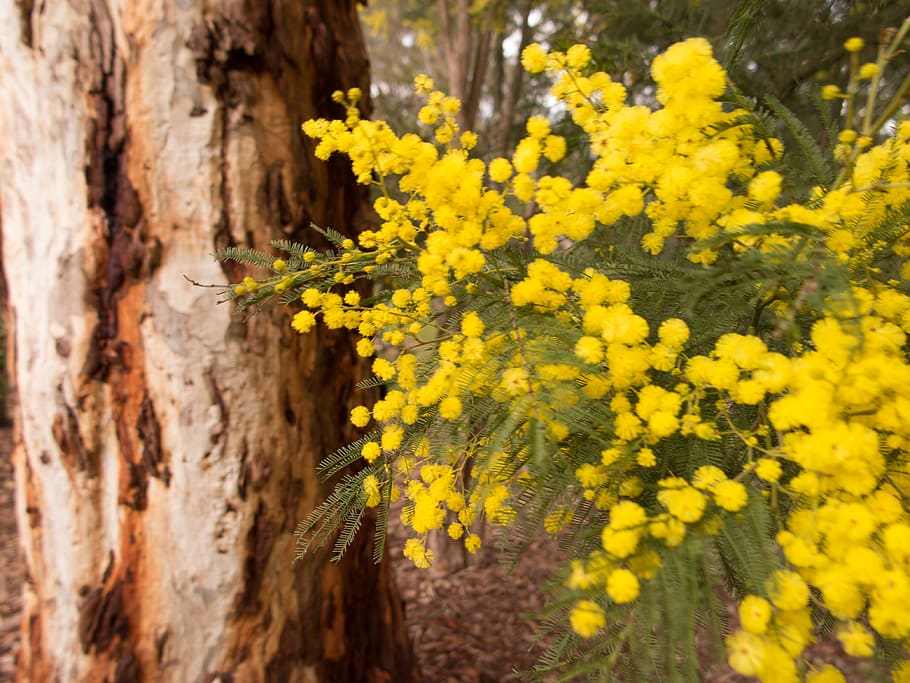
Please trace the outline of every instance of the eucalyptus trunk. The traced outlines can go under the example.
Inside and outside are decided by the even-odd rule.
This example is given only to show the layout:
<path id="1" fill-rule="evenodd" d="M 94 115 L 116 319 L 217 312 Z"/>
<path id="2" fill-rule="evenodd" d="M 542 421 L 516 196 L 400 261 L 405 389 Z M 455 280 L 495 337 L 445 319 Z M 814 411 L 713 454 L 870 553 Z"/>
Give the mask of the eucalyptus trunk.
<path id="1" fill-rule="evenodd" d="M 314 469 L 321 457 L 353 437 L 346 420 L 363 367 L 347 335 L 322 330 L 303 338 L 288 327 L 290 313 L 275 308 L 244 323 L 232 315 L 231 304 L 216 305 L 216 291 L 189 283 L 237 281 L 245 271 L 212 261 L 211 252 L 230 245 L 266 247 L 271 239 L 311 240 L 310 222 L 353 235 L 363 224 L 366 200 L 341 161 L 327 165 L 313 159 L 298 127 L 306 117 L 341 114 L 330 98 L 332 90 L 357 86 L 368 92 L 369 67 L 353 0 L 130 0 L 0 1 L 0 228 L 9 302 L 11 370 L 18 398 L 14 407 L 18 523 L 28 570 L 18 676 L 27 681 L 416 681 L 400 603 L 387 564 L 373 565 L 369 523 L 342 564 L 332 565 L 324 554 L 293 564 L 295 526 L 326 493 Z"/>

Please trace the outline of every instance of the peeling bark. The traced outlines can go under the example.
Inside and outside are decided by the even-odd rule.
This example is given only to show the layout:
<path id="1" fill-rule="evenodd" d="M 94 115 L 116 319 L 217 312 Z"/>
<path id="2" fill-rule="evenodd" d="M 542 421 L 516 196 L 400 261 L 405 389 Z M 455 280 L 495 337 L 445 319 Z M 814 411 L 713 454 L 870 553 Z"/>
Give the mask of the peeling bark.
<path id="1" fill-rule="evenodd" d="M 308 117 L 337 115 L 331 91 L 357 86 L 368 92 L 368 68 L 353 0 L 224 0 L 203 4 L 172 0 L 67 0 L 58 3 L 0 0 L 0 105 L 0 215 L 3 267 L 9 286 L 10 362 L 19 391 L 15 412 L 17 512 L 28 571 L 18 677 L 28 681 L 412 681 L 418 679 L 388 565 L 374 566 L 368 527 L 342 566 L 331 566 L 324 555 L 293 565 L 294 527 L 327 492 L 314 471 L 318 460 L 353 437 L 346 415 L 360 399 L 352 390 L 364 367 L 347 335 L 324 330 L 304 338 L 289 330 L 289 313 L 273 310 L 243 326 L 207 290 L 191 287 L 183 275 L 215 283 L 246 274 L 238 266 L 222 271 L 209 254 L 229 244 L 263 248 L 274 238 L 316 241 L 307 228 L 311 222 L 352 235 L 364 225 L 365 197 L 341 159 L 316 163 L 298 125 Z"/>

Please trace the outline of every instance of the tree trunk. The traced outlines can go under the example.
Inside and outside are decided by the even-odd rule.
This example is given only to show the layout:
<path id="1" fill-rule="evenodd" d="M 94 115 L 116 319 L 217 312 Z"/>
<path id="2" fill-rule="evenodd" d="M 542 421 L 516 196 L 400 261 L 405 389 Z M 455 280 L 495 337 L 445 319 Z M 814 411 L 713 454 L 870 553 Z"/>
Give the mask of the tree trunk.
<path id="1" fill-rule="evenodd" d="M 334 89 L 358 86 L 368 93 L 368 65 L 353 0 L 57 0 L 0 0 L 0 212 L 3 266 L 9 290 L 11 361 L 19 400 L 14 407 L 18 521 L 28 569 L 18 677 L 30 681 L 307 681 L 416 681 L 390 565 L 373 566 L 369 524 L 340 566 L 321 555 L 293 564 L 295 526 L 326 493 L 314 470 L 320 458 L 353 437 L 346 420 L 362 368 L 347 335 L 322 331 L 303 337 L 289 330 L 289 312 L 273 309 L 245 324 L 232 317 L 231 305 L 216 306 L 215 290 L 194 287 L 185 279 L 223 283 L 245 273 L 213 262 L 211 252 L 231 244 L 265 247 L 272 238 L 309 239 L 310 222 L 353 234 L 364 220 L 364 199 L 341 160 L 329 165 L 314 161 L 298 129 L 308 116 L 342 114 L 329 98 Z"/>
<path id="2" fill-rule="evenodd" d="M 509 78 L 508 84 L 502 84 L 507 88 L 505 96 L 505 104 L 498 122 L 498 133 L 496 137 L 499 145 L 498 153 L 504 156 L 511 147 L 511 133 L 524 81 L 524 70 L 521 64 L 521 55 L 525 48 L 530 44 L 534 34 L 534 29 L 530 24 L 530 16 L 534 3 L 530 0 L 526 0 L 522 10 L 521 35 L 517 58 Z M 503 49 L 500 43 L 499 50 Z"/>

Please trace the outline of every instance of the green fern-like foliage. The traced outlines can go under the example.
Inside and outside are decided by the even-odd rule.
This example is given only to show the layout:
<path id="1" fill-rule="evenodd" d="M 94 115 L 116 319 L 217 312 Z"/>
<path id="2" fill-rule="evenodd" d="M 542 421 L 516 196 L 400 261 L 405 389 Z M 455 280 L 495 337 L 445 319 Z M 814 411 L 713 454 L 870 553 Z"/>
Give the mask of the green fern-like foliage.
<path id="1" fill-rule="evenodd" d="M 797 164 L 792 170 L 798 173 L 802 171 L 799 182 L 827 186 L 833 181 L 835 174 L 835 163 L 833 157 L 824 153 L 819 144 L 803 122 L 801 121 L 774 96 L 765 96 L 765 102 L 777 119 L 783 123 L 795 142 L 801 156 L 796 159 Z"/>
<path id="2" fill-rule="evenodd" d="M 232 246 L 216 252 L 212 255 L 216 260 L 223 261 L 229 261 L 244 265 L 248 265 L 266 269 L 271 269 L 275 259 L 274 255 L 261 251 L 249 248 L 237 247 Z"/>

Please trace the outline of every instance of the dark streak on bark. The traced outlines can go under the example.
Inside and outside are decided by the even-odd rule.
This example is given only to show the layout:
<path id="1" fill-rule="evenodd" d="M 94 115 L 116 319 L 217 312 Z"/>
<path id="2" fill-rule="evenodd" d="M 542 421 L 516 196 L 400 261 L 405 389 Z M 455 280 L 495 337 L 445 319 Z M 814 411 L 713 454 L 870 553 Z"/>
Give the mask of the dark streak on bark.
<path id="1" fill-rule="evenodd" d="M 247 499 L 247 489 L 249 474 L 248 462 L 249 454 L 249 444 L 244 436 L 240 449 L 240 463 L 238 479 L 238 495 L 243 502 Z"/>
<path id="2" fill-rule="evenodd" d="M 125 491 L 122 492 L 118 499 L 118 503 L 125 506 L 138 511 L 145 510 L 148 503 L 148 497 L 147 493 L 148 485 L 148 472 L 141 462 L 136 463 L 126 457 L 123 462 L 127 470 L 127 478 Z"/>
<path id="3" fill-rule="evenodd" d="M 287 485 L 282 493 L 281 502 L 281 509 L 286 511 L 293 510 L 296 503 L 298 502 L 300 494 L 305 488 L 307 482 L 299 477 L 290 476 L 287 480 Z M 281 517 L 281 524 L 279 528 L 279 533 L 290 533 L 294 531 L 300 521 L 292 516 L 286 514 Z"/>
<path id="4" fill-rule="evenodd" d="M 33 34 L 31 17 L 34 7 L 34 0 L 15 0 L 19 13 L 21 40 L 29 49 L 33 48 Z"/>
<path id="5" fill-rule="evenodd" d="M 278 648 L 273 658 L 266 665 L 265 674 L 265 681 L 287 681 L 292 679 L 292 675 L 296 664 L 296 660 L 299 655 L 299 649 L 303 634 L 298 621 L 289 618 L 284 624 L 279 639 Z"/>
<path id="6" fill-rule="evenodd" d="M 216 376 L 214 368 L 207 368 L 204 373 L 209 390 L 211 402 L 218 407 L 220 423 L 217 428 L 212 430 L 210 434 L 210 438 L 211 448 L 207 450 L 203 456 L 204 461 L 209 457 L 217 444 L 226 438 L 226 428 L 229 423 L 230 415 L 230 411 L 228 406 L 224 399 L 222 388 Z M 244 325 L 239 320 L 235 320 L 231 325 Z"/>
<path id="7" fill-rule="evenodd" d="M 247 499 L 248 488 L 257 493 L 261 491 L 271 475 L 272 467 L 267 457 L 263 455 L 261 451 L 250 453 L 247 441 L 244 439 L 241 449 L 240 473 L 238 477 L 238 493 L 242 501 Z"/>
<path id="8" fill-rule="evenodd" d="M 228 143 L 229 136 L 228 131 L 230 126 L 228 109 L 226 104 L 220 108 L 221 126 L 222 132 L 220 153 L 221 159 L 219 165 L 221 205 L 221 214 L 215 227 L 214 244 L 216 253 L 236 244 L 232 232 L 232 225 L 231 188 Z M 241 264 L 228 260 L 220 260 L 222 270 L 230 281 L 239 281 L 244 273 Z"/>
<path id="9" fill-rule="evenodd" d="M 133 371 L 137 364 L 133 359 L 134 349 L 123 340 L 114 343 L 112 347 L 117 350 L 118 363 L 111 366 L 113 423 L 116 433 L 116 441 L 120 451 L 120 461 L 121 487 L 118 503 L 134 510 L 146 510 L 148 499 L 147 494 L 149 470 L 138 451 L 135 429 L 140 421 L 140 389 L 145 397 L 145 386 L 140 363 L 138 372 Z"/>
<path id="10" fill-rule="evenodd" d="M 50 680 L 49 664 L 41 656 L 44 651 L 42 621 L 39 613 L 33 613 L 23 625 L 25 639 L 23 644 L 27 643 L 29 651 L 28 655 L 23 658 L 24 653 L 20 654 L 18 666 L 18 680 L 27 681 L 41 681 Z M 24 667 L 22 662 L 26 662 Z"/>
<path id="11" fill-rule="evenodd" d="M 12 421 L 7 398 L 11 395 L 15 395 L 16 387 L 16 364 L 15 360 L 16 356 L 14 341 L 16 337 L 15 332 L 15 326 L 16 316 L 9 304 L 8 285 L 4 266 L 0 258 L 0 317 L 5 333 L 0 340 L 0 348 L 5 347 L 5 365 L 0 366 L 0 425 L 9 426 Z M 2 192 L 0 192 L 0 254 L 3 254 L 3 221 Z"/>
<path id="12" fill-rule="evenodd" d="M 130 623 L 127 614 L 126 582 L 121 578 L 111 581 L 114 568 L 114 558 L 112 552 L 100 586 L 93 587 L 84 584 L 79 591 L 81 601 L 78 618 L 78 634 L 84 654 L 94 653 L 101 656 L 98 660 L 94 675 L 100 677 L 100 671 L 107 669 L 110 675 L 104 675 L 104 681 L 112 683 L 140 683 L 143 679 L 142 665 L 126 640 L 130 631 Z"/>
<path id="13" fill-rule="evenodd" d="M 108 581 L 113 571 L 115 559 L 114 555 L 113 550 L 110 550 L 108 556 L 108 563 L 102 576 L 101 584 L 106 584 Z"/>
<path id="14" fill-rule="evenodd" d="M 25 501 L 25 511 L 28 517 L 28 522 L 29 528 L 34 530 L 41 528 L 42 518 L 42 512 L 39 500 L 35 490 L 35 482 L 34 471 L 28 458 L 23 458 L 23 462 L 25 469 L 25 489 L 24 493 Z"/>
<path id="15" fill-rule="evenodd" d="M 265 64 L 257 48 L 262 42 L 253 29 L 243 24 L 221 16 L 215 16 L 198 25 L 192 33 L 188 45 L 194 55 L 198 82 L 212 87 L 215 95 L 220 104 L 221 136 L 220 185 L 222 212 L 215 231 L 215 250 L 220 251 L 236 244 L 232 236 L 233 220 L 230 209 L 232 204 L 228 144 L 230 138 L 232 111 L 253 100 L 256 95 L 247 85 L 248 80 L 236 77 L 239 73 L 248 72 L 256 73 L 265 70 Z M 228 261 L 221 261 L 222 270 L 229 279 L 235 281 L 243 277 L 243 268 L 239 264 Z"/>
<path id="16" fill-rule="evenodd" d="M 116 637 L 123 641 L 129 632 L 129 622 L 124 610 L 124 584 L 122 579 L 117 579 L 107 591 L 101 586 L 91 588 L 85 585 L 80 591 L 83 599 L 79 609 L 79 632 L 80 642 L 84 653 L 88 654 L 93 647 L 99 652 L 107 652 Z"/>
<path id="17" fill-rule="evenodd" d="M 162 246 L 157 239 L 145 243 L 140 225 L 143 209 L 138 193 L 128 178 L 124 160 L 127 142 L 126 117 L 124 106 L 125 68 L 122 58 L 116 54 L 111 18 L 105 4 L 96 0 L 90 7 L 91 23 L 91 59 L 100 68 L 89 91 L 95 113 L 86 142 L 88 162 L 85 169 L 88 205 L 103 210 L 106 230 L 104 238 L 107 256 L 105 272 L 95 274 L 95 293 L 97 298 L 98 320 L 83 371 L 86 376 L 103 381 L 107 381 L 110 368 L 121 363 L 122 353 L 116 341 L 118 333 L 117 301 L 119 292 L 131 279 L 146 276 L 160 264 Z"/>
<path id="18" fill-rule="evenodd" d="M 164 460 L 164 455 L 162 450 L 160 425 L 155 413 L 154 406 L 150 398 L 146 392 L 140 406 L 140 411 L 136 424 L 138 438 L 144 443 L 140 463 L 150 475 L 161 479 L 165 486 L 169 486 L 171 472 Z"/>
<path id="19" fill-rule="evenodd" d="M 379 564 L 378 571 L 367 572 L 372 564 L 372 543 L 366 542 L 354 546 L 345 557 L 343 589 L 331 597 L 322 608 L 323 634 L 331 625 L 331 621 L 336 610 L 344 614 L 344 630 L 345 656 L 339 659 L 320 658 L 320 670 L 324 680 L 352 680 L 398 682 L 422 680 L 417 664 L 411 657 L 411 649 L 406 630 L 390 630 L 389 625 L 404 621 L 403 609 L 395 591 L 391 589 L 394 583 L 389 562 Z M 370 604 L 377 618 L 364 619 L 354 606 Z M 383 648 L 378 652 L 374 644 L 382 642 Z M 333 604 L 336 596 L 340 604 Z M 358 576 L 361 580 L 350 580 Z"/>
<path id="20" fill-rule="evenodd" d="M 143 679 L 141 666 L 137 658 L 131 650 L 121 643 L 116 656 L 116 664 L 113 677 L 113 683 L 140 683 Z"/>
<path id="21" fill-rule="evenodd" d="M 166 628 L 163 632 L 156 634 L 154 638 L 154 644 L 156 656 L 156 661 L 160 668 L 164 664 L 165 658 L 165 649 L 170 636 L 170 629 Z"/>
<path id="22" fill-rule="evenodd" d="M 229 420 L 229 409 L 224 399 L 222 388 L 216 377 L 215 371 L 211 368 L 207 368 L 205 372 L 206 379 L 207 379 L 212 401 L 218 406 L 223 426 L 227 424 Z"/>
<path id="23" fill-rule="evenodd" d="M 74 465 L 77 470 L 83 472 L 90 477 L 97 477 L 97 458 L 86 447 L 80 432 L 78 420 L 75 412 L 71 406 L 64 405 L 65 414 L 58 412 L 53 415 L 52 433 L 65 465 Z"/>
<path id="24" fill-rule="evenodd" d="M 200 83 L 212 86 L 218 99 L 231 107 L 238 107 L 250 93 L 243 92 L 237 81 L 231 78 L 232 72 L 239 71 L 261 72 L 265 67 L 263 56 L 257 49 L 262 43 L 254 28 L 222 16 L 216 16 L 209 19 L 195 28 L 187 45 L 195 57 L 197 78 Z"/>
<path id="25" fill-rule="evenodd" d="M 267 172 L 260 190 L 262 204 L 265 206 L 269 224 L 276 234 L 290 235 L 301 220 L 301 213 L 298 205 L 295 201 L 293 208 L 286 193 L 284 185 L 284 179 L 281 162 L 274 162 Z"/>
<path id="26" fill-rule="evenodd" d="M 264 503 L 260 501 L 247 537 L 246 558 L 244 562 L 243 581 L 243 590 L 236 596 L 235 611 L 239 614 L 255 613 L 259 608 L 259 592 L 262 584 L 265 568 L 268 562 L 274 540 L 273 520 L 267 515 Z"/>
<path id="27" fill-rule="evenodd" d="M 329 89 L 337 80 L 337 71 L 332 68 L 332 61 L 336 51 L 337 41 L 333 37 L 328 24 L 322 19 L 324 12 L 313 6 L 309 6 L 306 14 L 307 22 L 312 33 L 310 53 L 314 66 L 316 78 L 312 88 L 317 99 L 316 104 L 318 110 L 334 109 L 334 107 L 325 107 L 329 103 L 327 99 L 334 90 Z"/>

